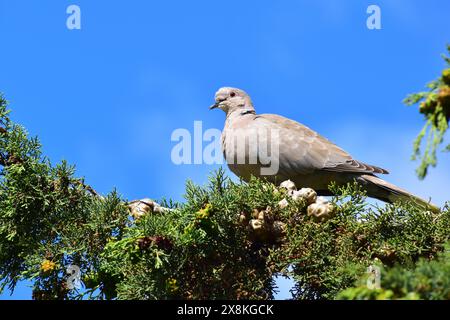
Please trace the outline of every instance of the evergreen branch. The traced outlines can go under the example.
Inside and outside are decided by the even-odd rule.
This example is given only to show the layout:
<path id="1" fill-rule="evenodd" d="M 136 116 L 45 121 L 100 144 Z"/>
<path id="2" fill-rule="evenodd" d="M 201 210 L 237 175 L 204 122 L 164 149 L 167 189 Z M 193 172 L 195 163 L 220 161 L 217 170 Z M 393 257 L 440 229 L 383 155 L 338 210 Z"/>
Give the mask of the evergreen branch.
<path id="1" fill-rule="evenodd" d="M 416 161 L 416 157 L 420 159 L 420 164 L 416 171 L 419 178 L 424 179 L 430 166 L 435 167 L 437 163 L 437 152 L 438 148 L 444 141 L 444 137 L 449 127 L 450 113 L 450 68 L 446 68 L 442 73 L 441 77 L 427 85 L 429 91 L 412 94 L 405 98 L 403 102 L 407 105 L 419 104 L 419 111 L 426 117 L 426 124 L 420 132 L 414 142 L 412 159 Z M 421 151 L 421 146 L 425 136 L 426 134 L 428 139 L 425 139 L 425 148 L 423 154 Z M 450 66 L 449 59 L 444 57 L 449 67 Z M 450 45 L 447 50 L 450 52 Z"/>

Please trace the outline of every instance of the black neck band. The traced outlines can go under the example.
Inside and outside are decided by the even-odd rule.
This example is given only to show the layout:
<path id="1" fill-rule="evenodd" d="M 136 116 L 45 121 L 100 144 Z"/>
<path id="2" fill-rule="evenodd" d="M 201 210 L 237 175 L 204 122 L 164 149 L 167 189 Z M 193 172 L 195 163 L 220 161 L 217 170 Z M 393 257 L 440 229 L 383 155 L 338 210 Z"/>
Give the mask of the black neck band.
<path id="1" fill-rule="evenodd" d="M 256 110 L 245 110 L 241 112 L 240 115 L 252 114 L 256 114 L 255 111 Z"/>

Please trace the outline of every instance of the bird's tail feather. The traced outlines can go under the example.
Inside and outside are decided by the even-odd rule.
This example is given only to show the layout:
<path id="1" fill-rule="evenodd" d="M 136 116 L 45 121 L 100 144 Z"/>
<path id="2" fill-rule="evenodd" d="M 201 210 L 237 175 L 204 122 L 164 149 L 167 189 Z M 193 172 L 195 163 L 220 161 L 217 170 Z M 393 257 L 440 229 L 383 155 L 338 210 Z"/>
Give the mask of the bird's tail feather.
<path id="1" fill-rule="evenodd" d="M 409 202 L 421 209 L 431 211 L 436 213 L 440 213 L 440 208 L 433 204 L 412 194 L 407 191 L 400 188 L 386 181 L 375 176 L 369 175 L 363 175 L 362 178 L 366 181 L 374 185 L 375 185 L 375 189 L 371 188 L 367 188 L 368 196 L 376 198 L 383 201 L 391 203 L 396 202 Z"/>

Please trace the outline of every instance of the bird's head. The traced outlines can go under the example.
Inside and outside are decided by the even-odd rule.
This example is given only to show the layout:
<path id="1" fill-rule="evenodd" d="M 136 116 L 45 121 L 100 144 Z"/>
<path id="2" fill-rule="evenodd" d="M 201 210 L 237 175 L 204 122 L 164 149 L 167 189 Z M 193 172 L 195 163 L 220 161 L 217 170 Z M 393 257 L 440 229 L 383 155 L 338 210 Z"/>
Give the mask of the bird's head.
<path id="1" fill-rule="evenodd" d="M 229 114 L 235 111 L 254 111 L 254 107 L 248 94 L 244 91 L 240 89 L 229 87 L 222 87 L 216 92 L 215 97 L 215 104 L 210 107 L 210 109 L 218 108 Z"/>

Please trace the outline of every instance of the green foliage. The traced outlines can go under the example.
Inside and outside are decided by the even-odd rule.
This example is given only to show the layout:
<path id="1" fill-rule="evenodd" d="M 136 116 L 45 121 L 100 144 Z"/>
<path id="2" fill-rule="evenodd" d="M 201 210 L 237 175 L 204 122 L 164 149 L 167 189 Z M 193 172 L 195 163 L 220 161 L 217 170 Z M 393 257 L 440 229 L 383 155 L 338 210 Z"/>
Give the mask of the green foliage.
<path id="1" fill-rule="evenodd" d="M 128 228 L 121 243 L 109 243 L 103 255 L 104 259 L 104 270 L 123 277 L 117 287 L 118 299 L 152 299 L 185 298 L 189 299 L 250 298 L 272 298 L 273 285 L 272 274 L 265 262 L 267 247 L 250 242 L 247 238 L 247 230 L 239 225 L 238 215 L 240 211 L 251 206 L 255 200 L 252 195 L 261 196 L 261 190 L 257 194 L 255 189 L 263 187 L 260 182 L 247 189 L 243 184 L 236 184 L 223 177 L 223 172 L 219 171 L 207 187 L 199 187 L 188 181 L 186 193 L 187 202 L 167 215 L 147 215 Z"/>
<path id="2" fill-rule="evenodd" d="M 79 266 L 86 272 L 98 264 L 98 256 L 108 241 L 109 237 L 120 236 L 128 220 L 128 211 L 117 193 L 113 192 L 105 198 L 94 196 L 91 188 L 85 185 L 83 179 L 74 178 L 74 168 L 64 162 L 53 167 L 46 158 L 41 156 L 40 145 L 36 138 L 29 138 L 24 128 L 10 122 L 5 102 L 2 98 L 0 102 L 0 163 L 2 167 L 0 175 L 0 277 L 2 281 L 1 290 L 7 285 L 11 290 L 20 279 L 30 279 L 34 281 L 34 290 L 37 296 L 43 298 L 61 298 L 73 295 L 65 287 L 65 270 L 68 265 L 75 264 Z M 55 263 L 56 269 L 44 273 L 40 266 L 44 259 Z"/>
<path id="3" fill-rule="evenodd" d="M 412 94 L 407 97 L 404 101 L 405 104 L 410 105 L 419 104 L 419 111 L 426 117 L 426 123 L 415 140 L 413 148 L 413 160 L 420 158 L 420 164 L 417 170 L 417 174 L 421 180 L 425 177 L 430 166 L 436 167 L 437 161 L 437 152 L 438 148 L 444 141 L 445 134 L 448 129 L 448 122 L 450 118 L 450 68 L 447 68 L 442 73 L 441 77 L 428 84 L 428 91 Z M 425 150 L 421 153 L 421 146 L 426 135 Z M 450 67 L 450 59 L 444 55 L 444 58 L 447 63 L 448 67 Z M 450 144 L 444 148 L 444 151 L 450 151 Z M 447 49 L 450 53 L 450 44 Z"/>
<path id="4" fill-rule="evenodd" d="M 38 139 L 28 137 L 24 129 L 10 121 L 5 101 L 0 102 L 0 280 L 3 288 L 13 289 L 18 281 L 25 279 L 33 281 L 33 299 L 272 299 L 277 289 L 274 280 L 277 275 L 290 276 L 297 282 L 292 295 L 296 299 L 373 298 L 393 298 L 418 297 L 429 299 L 448 297 L 449 283 L 443 279 L 449 265 L 433 259 L 442 251 L 450 236 L 450 211 L 448 207 L 438 214 L 422 211 L 407 204 L 397 204 L 378 207 L 368 204 L 364 195 L 357 184 L 331 188 L 337 195 L 332 200 L 337 212 L 329 219 L 319 223 L 306 214 L 307 203 L 292 200 L 284 189 L 254 178 L 248 183 L 230 181 L 221 170 L 212 175 L 207 186 L 198 186 L 191 182 L 186 183 L 185 203 L 164 202 L 160 204 L 173 210 L 163 212 L 151 212 L 138 219 L 131 218 L 127 201 L 114 191 L 103 198 L 74 174 L 74 168 L 64 162 L 54 166 L 41 154 Z M 376 263 L 388 268 L 383 279 L 386 289 L 380 293 L 359 288 L 343 291 L 354 286 L 366 272 L 367 267 Z M 84 287 L 80 290 L 68 289 L 66 268 L 70 265 L 79 265 Z M 259 234 L 250 225 L 262 213 L 267 224 L 278 222 L 286 228 L 275 236 L 270 228 Z M 409 277 L 407 290 L 399 290 L 400 276 Z M 289 204 L 283 208 L 277 204 L 286 198 Z M 402 275 L 407 269 L 412 274 Z M 417 274 L 425 275 L 413 280 Z"/>
<path id="5" fill-rule="evenodd" d="M 288 270 L 289 265 L 292 270 L 285 272 L 296 280 L 297 285 L 294 291 L 294 297 L 300 299 L 314 299 L 318 298 L 333 299 L 338 292 L 354 283 L 356 275 L 365 273 L 367 267 L 380 260 L 386 266 L 397 264 L 404 266 L 412 265 L 421 257 L 433 258 L 443 247 L 442 245 L 448 238 L 450 212 L 447 211 L 436 216 L 428 212 L 424 212 L 408 205 L 387 205 L 381 208 L 368 205 L 365 198 L 357 185 L 338 188 L 332 185 L 331 189 L 339 195 L 333 199 L 339 209 L 335 217 L 323 223 L 313 223 L 302 213 L 289 213 L 287 218 L 289 227 L 285 247 L 278 249 L 272 257 L 282 270 Z"/>
<path id="6" fill-rule="evenodd" d="M 337 299 L 354 300 L 364 300 L 375 299 L 379 300 L 390 299 L 397 299 L 416 300 L 420 299 L 431 300 L 450 300 L 450 246 L 447 246 L 446 251 L 438 255 L 437 259 L 430 261 L 422 258 L 414 267 L 405 269 L 403 266 L 397 265 L 391 268 L 386 268 L 381 270 L 381 288 L 372 290 L 367 288 L 365 278 L 359 281 L 359 286 L 346 289 L 341 292 L 337 295 Z"/>

